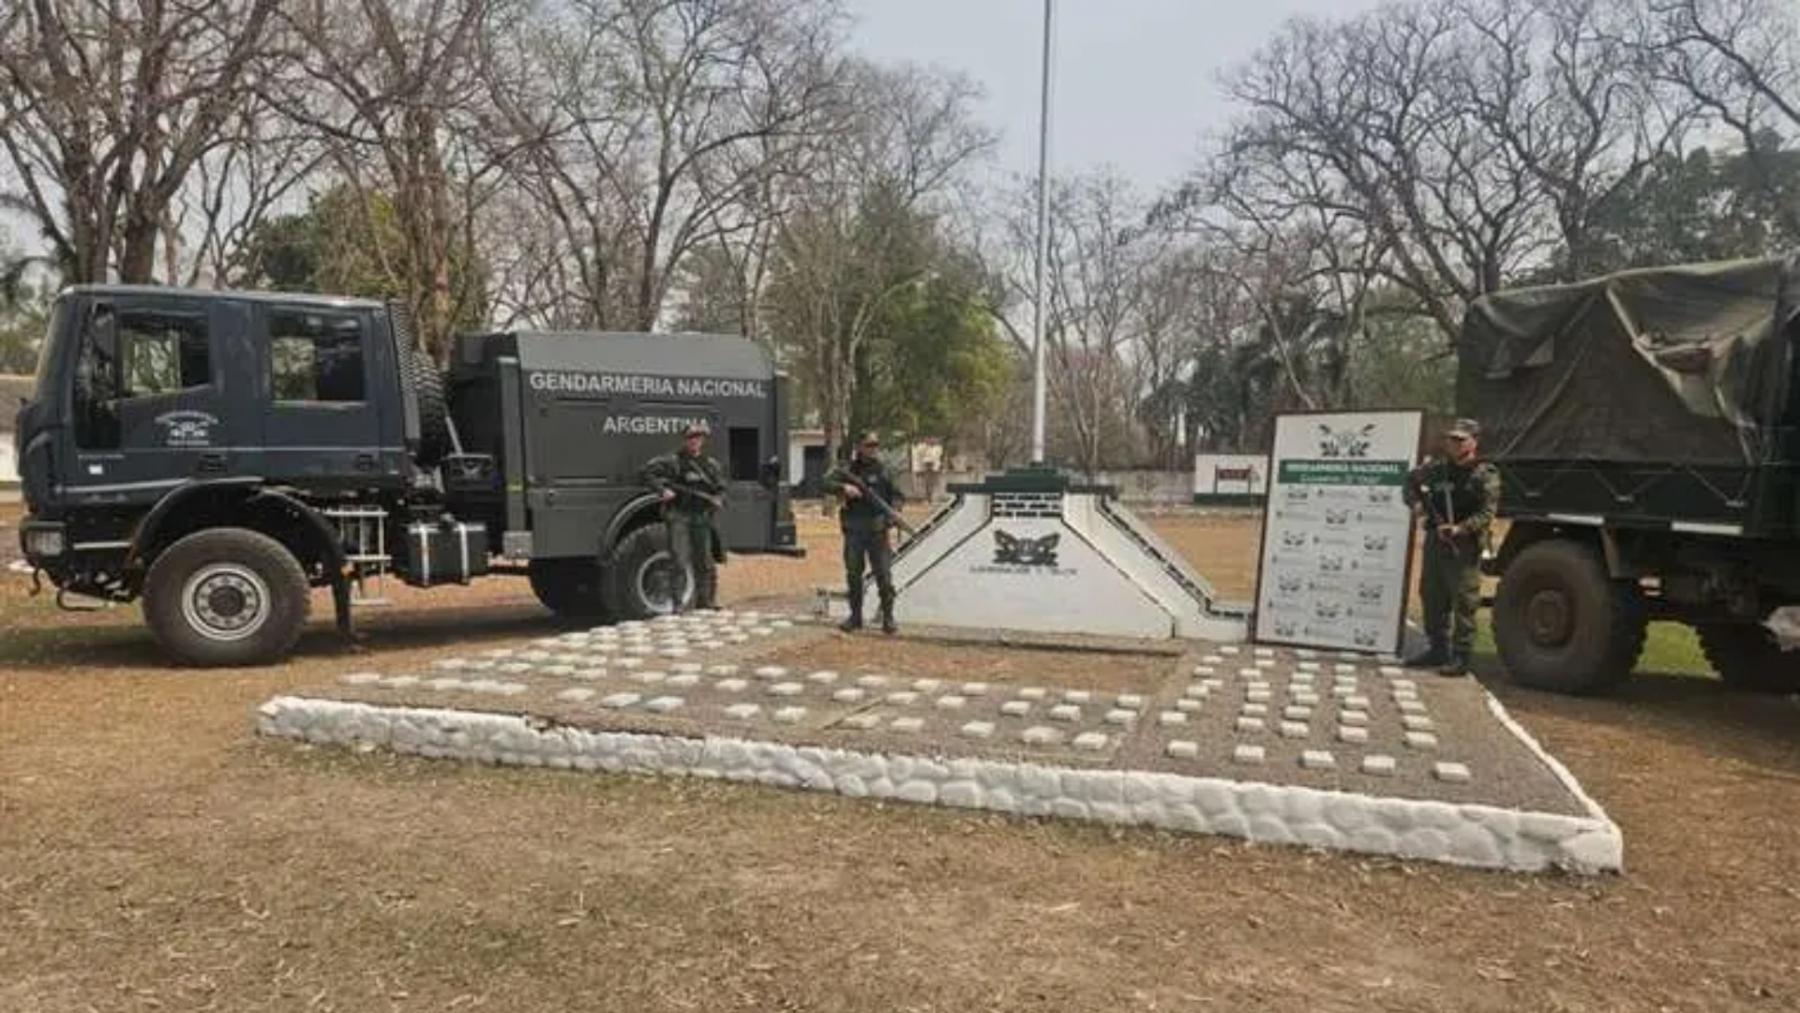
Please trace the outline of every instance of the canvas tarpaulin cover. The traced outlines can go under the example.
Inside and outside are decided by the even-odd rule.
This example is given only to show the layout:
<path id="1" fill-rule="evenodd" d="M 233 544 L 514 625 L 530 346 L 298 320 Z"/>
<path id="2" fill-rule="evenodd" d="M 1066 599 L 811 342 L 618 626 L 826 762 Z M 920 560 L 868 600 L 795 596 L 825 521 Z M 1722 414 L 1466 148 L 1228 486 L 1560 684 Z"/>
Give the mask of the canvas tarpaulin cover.
<path id="1" fill-rule="evenodd" d="M 1800 285 L 1800 259 L 1763 259 L 1629 271 L 1580 283 L 1513 290 L 1479 298 L 1468 311 L 1459 343 L 1458 404 L 1483 423 L 1483 452 L 1497 459 L 1561 459 L 1744 465 L 1783 460 L 1791 355 Z"/>

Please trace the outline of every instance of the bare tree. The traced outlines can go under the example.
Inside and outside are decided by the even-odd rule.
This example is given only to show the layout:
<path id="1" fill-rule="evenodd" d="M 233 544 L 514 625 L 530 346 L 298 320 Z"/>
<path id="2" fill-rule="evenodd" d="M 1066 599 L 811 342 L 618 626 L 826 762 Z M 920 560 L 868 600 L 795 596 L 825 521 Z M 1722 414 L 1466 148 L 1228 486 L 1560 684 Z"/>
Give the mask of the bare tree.
<path id="1" fill-rule="evenodd" d="M 9 172 L 0 184 L 0 205 L 27 215 L 47 242 L 66 282 L 102 281 L 115 271 L 123 282 L 148 282 L 155 272 L 158 241 L 170 232 L 173 204 L 197 165 L 227 138 L 230 119 L 242 109 L 252 65 L 262 56 L 276 0 L 139 0 L 130 4 L 109 0 L 21 0 L 0 10 L 0 142 Z"/>
<path id="2" fill-rule="evenodd" d="M 479 39 L 512 7 L 503 0 L 363 0 L 353 7 L 330 0 L 293 0 L 282 7 L 279 42 L 291 50 L 290 72 L 270 84 L 268 94 L 285 115 L 320 134 L 331 168 L 356 191 L 364 210 L 366 241 L 376 245 L 376 259 L 414 310 L 421 346 L 442 355 L 455 321 L 479 295 L 473 219 L 485 196 L 492 193 L 504 155 L 486 146 Z M 382 201 L 391 202 L 391 219 L 401 239 L 394 249 L 381 248 Z"/>
<path id="3" fill-rule="evenodd" d="M 1767 191 L 1779 192 L 1771 177 L 1771 159 L 1782 135 L 1800 135 L 1800 11 L 1784 0 L 1649 0 L 1646 19 L 1636 38 L 1653 59 L 1658 76 L 1691 95 L 1703 113 L 1734 131 Z M 1788 204 L 1779 207 L 1788 232 L 1800 231 L 1800 209 Z"/>

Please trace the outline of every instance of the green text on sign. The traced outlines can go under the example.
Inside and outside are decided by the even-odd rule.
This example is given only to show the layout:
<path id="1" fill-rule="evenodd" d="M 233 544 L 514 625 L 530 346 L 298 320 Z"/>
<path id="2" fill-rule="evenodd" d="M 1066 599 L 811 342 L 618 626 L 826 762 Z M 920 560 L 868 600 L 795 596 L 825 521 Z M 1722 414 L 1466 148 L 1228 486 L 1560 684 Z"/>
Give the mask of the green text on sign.
<path id="1" fill-rule="evenodd" d="M 1285 460 L 1280 462 L 1278 481 L 1283 484 L 1317 485 L 1402 486 L 1409 469 L 1407 462 L 1394 460 L 1325 460 Z"/>

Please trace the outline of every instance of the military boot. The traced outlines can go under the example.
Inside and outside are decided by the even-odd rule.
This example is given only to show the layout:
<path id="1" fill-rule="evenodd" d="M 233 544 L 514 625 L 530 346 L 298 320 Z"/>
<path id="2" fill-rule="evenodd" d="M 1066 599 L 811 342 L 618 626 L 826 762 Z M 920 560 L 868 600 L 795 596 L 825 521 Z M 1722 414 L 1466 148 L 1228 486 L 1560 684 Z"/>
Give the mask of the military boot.
<path id="1" fill-rule="evenodd" d="M 1438 668 L 1438 674 L 1447 677 L 1460 677 L 1470 674 L 1472 670 L 1470 655 L 1463 651 L 1456 651 L 1449 654 L 1447 658 Z"/>
<path id="2" fill-rule="evenodd" d="M 848 586 L 848 594 L 849 616 L 839 625 L 839 629 L 847 633 L 854 632 L 863 628 L 864 623 L 863 618 L 864 598 L 862 586 L 858 582 Z"/>
<path id="3" fill-rule="evenodd" d="M 698 582 L 695 605 L 695 610 L 711 611 L 717 609 L 717 574 L 710 574 L 700 578 Z"/>
<path id="4" fill-rule="evenodd" d="M 883 596 L 880 607 L 880 618 L 881 628 L 884 634 L 892 635 L 898 631 L 893 612 L 894 600 L 892 595 Z"/>
<path id="5" fill-rule="evenodd" d="M 1451 652 L 1443 641 L 1434 639 L 1427 650 L 1413 655 L 1404 660 L 1404 665 L 1409 668 L 1421 669 L 1440 668 L 1449 664 L 1452 660 Z"/>

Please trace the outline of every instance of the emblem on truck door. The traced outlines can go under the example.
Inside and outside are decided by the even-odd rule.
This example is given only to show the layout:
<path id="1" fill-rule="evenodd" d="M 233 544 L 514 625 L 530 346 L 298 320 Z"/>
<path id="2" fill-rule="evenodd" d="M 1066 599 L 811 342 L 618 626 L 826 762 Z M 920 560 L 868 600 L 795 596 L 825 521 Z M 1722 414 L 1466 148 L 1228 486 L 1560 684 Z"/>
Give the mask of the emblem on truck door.
<path id="1" fill-rule="evenodd" d="M 220 423 L 218 418 L 206 412 L 194 410 L 180 410 L 165 413 L 154 418 L 153 423 L 163 430 L 161 442 L 165 446 L 173 448 L 208 447 L 213 445 L 213 430 Z"/>

